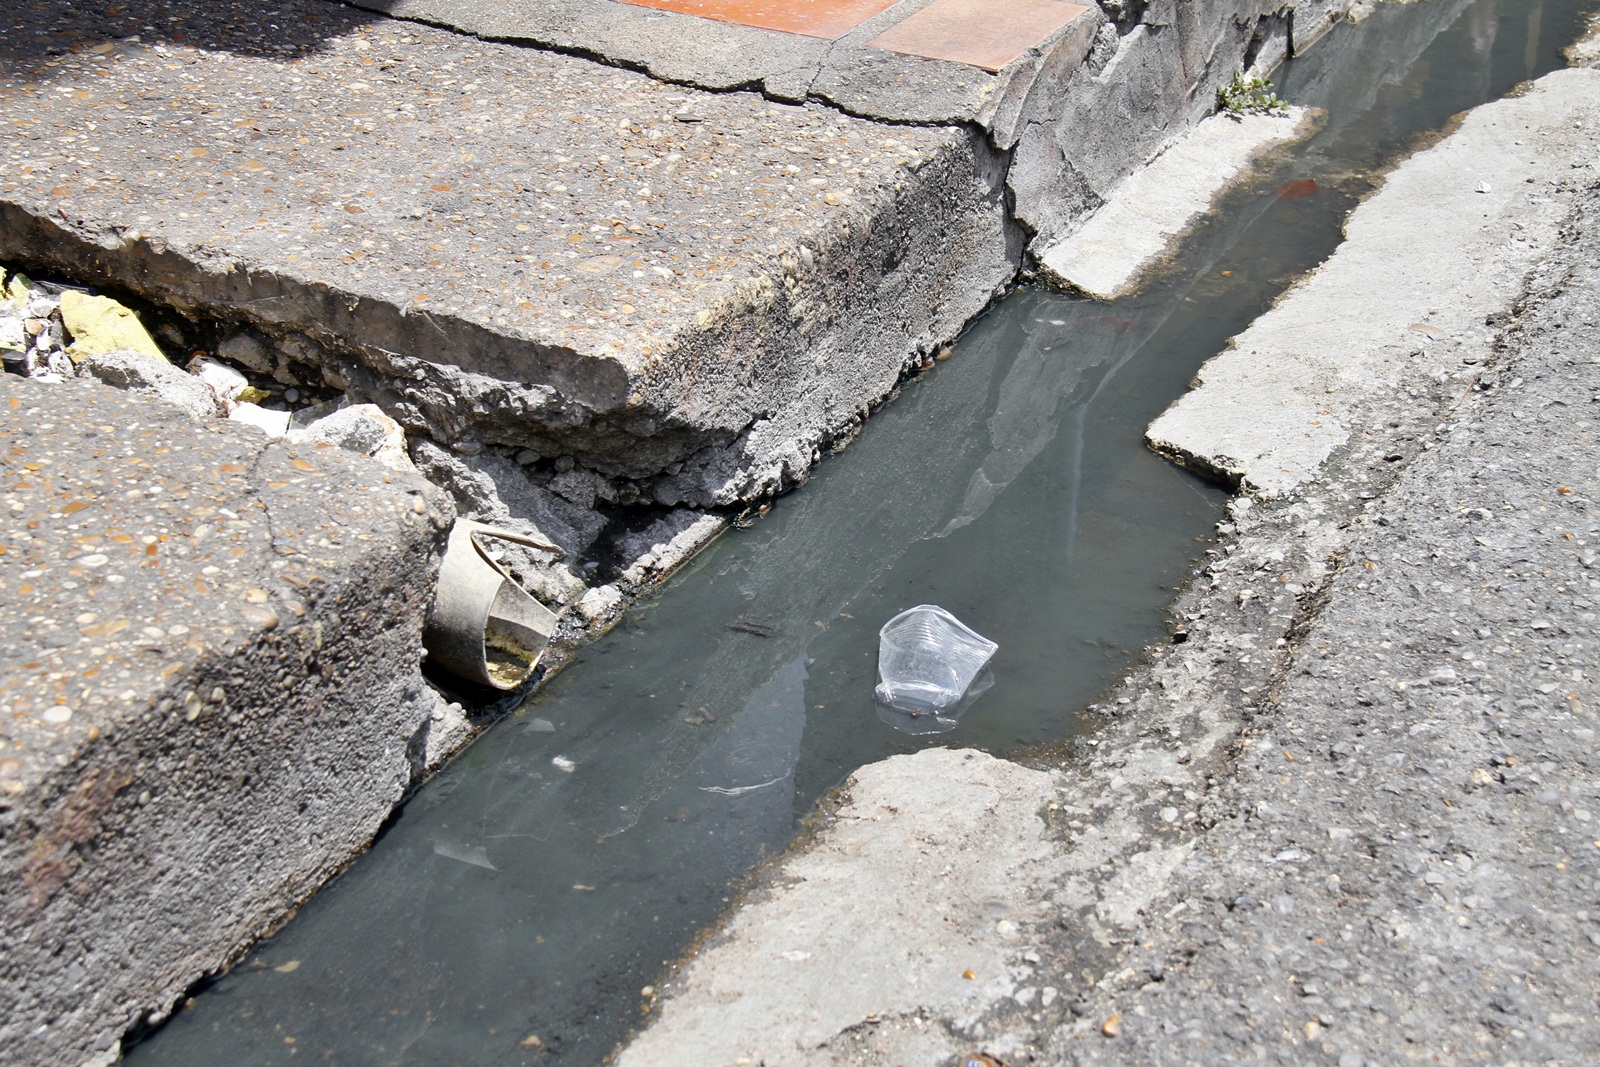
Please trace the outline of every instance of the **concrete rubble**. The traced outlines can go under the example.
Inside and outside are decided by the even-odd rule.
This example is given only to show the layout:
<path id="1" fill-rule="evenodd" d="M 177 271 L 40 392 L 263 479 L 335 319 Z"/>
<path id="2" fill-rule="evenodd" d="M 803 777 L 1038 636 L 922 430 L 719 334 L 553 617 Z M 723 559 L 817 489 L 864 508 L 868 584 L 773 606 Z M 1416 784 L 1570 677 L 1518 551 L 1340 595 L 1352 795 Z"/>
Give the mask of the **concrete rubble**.
<path id="1" fill-rule="evenodd" d="M 1029 770 L 969 752 L 931 750 L 861 768 L 816 836 L 775 866 L 719 933 L 662 988 L 651 1026 L 621 1053 L 619 1063 L 889 1064 L 906 1062 L 1213 1063 L 1585 1063 L 1600 1040 L 1591 1008 L 1600 990 L 1593 897 L 1600 856 L 1595 738 L 1595 405 L 1600 324 L 1600 70 L 1552 73 L 1523 94 L 1473 111 L 1451 137 L 1403 164 L 1349 222 L 1350 243 L 1271 312 L 1274 330 L 1298 325 L 1307 344 L 1278 358 L 1315 369 L 1324 343 L 1361 366 L 1363 377 L 1275 373 L 1276 393 L 1249 384 L 1259 414 L 1294 406 L 1308 382 L 1338 433 L 1313 452 L 1283 433 L 1284 451 L 1244 465 L 1221 547 L 1175 607 L 1179 634 L 1100 708 L 1107 722 L 1071 763 Z M 1459 220 L 1459 160 L 1500 154 L 1516 188 L 1502 201 L 1467 184 L 1477 207 Z M 1208 429 L 1184 455 L 1224 471 L 1260 438 L 1244 419 Z M 1203 425 L 1202 407 L 1230 408 L 1239 394 L 1218 373 L 1153 427 Z M 1479 272 L 1420 271 L 1394 248 L 1379 219 L 1412 235 L 1435 269 L 1462 259 Z M 1371 339 L 1373 309 L 1387 304 L 1409 321 L 1449 324 Z M 949 787 L 952 809 L 903 801 Z"/>

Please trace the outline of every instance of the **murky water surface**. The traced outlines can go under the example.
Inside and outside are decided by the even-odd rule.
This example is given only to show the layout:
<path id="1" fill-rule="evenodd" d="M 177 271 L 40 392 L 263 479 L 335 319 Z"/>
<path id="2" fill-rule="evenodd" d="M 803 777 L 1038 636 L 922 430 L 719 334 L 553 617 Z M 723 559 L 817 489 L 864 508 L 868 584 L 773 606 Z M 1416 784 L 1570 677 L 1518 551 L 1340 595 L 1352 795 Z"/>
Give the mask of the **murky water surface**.
<path id="1" fill-rule="evenodd" d="M 860 764 L 935 743 L 1011 751 L 1078 732 L 1080 711 L 1166 630 L 1162 611 L 1202 550 L 1224 502 L 1223 493 L 1149 454 L 1142 429 L 1183 390 L 1197 367 L 1337 244 L 1339 222 L 1379 169 L 1423 131 L 1560 63 L 1555 51 L 1574 36 L 1579 2 L 1429 1 L 1381 8 L 1362 26 L 1341 28 L 1279 77 L 1280 95 L 1330 111 L 1324 132 L 1232 201 L 1188 244 L 1181 270 L 1133 299 L 1102 306 L 1026 288 L 1008 298 L 868 424 L 862 435 L 751 529 L 729 534 L 517 713 L 483 737 L 418 794 L 370 853 L 310 902 L 296 919 L 127 1056 L 129 1065 L 598 1063 L 642 1016 L 640 992 L 726 904 L 732 883 L 789 842 L 816 799 Z M 881 716 L 872 699 L 878 627 L 902 608 L 937 603 L 998 644 L 991 687 L 942 735 L 912 736 Z"/>

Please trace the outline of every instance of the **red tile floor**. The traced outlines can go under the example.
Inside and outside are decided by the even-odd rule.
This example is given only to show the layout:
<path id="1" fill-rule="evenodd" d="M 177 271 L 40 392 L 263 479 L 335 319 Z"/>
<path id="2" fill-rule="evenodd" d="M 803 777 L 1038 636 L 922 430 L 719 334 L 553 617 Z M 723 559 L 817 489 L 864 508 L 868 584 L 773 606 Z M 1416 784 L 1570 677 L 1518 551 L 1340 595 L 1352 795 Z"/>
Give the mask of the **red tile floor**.
<path id="1" fill-rule="evenodd" d="M 1089 10 L 1085 5 L 1058 0 L 936 0 L 867 43 L 871 46 L 922 57 L 952 61 L 996 72 Z M 863 22 L 895 5 L 900 0 L 621 0 L 630 4 L 742 25 L 834 40 L 844 35 Z"/>

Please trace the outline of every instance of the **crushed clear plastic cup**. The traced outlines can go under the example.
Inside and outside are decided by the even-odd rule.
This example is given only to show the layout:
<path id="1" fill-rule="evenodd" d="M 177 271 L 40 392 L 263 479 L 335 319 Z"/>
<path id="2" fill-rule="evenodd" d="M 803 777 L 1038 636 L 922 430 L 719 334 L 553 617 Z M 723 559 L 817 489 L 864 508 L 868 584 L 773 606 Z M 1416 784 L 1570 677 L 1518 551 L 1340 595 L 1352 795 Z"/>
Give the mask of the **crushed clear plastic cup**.
<path id="1" fill-rule="evenodd" d="M 893 617 L 881 628 L 876 699 L 890 706 L 915 713 L 946 708 L 960 702 L 977 675 L 997 650 L 998 645 L 976 633 L 943 608 L 933 605 L 918 605 Z"/>

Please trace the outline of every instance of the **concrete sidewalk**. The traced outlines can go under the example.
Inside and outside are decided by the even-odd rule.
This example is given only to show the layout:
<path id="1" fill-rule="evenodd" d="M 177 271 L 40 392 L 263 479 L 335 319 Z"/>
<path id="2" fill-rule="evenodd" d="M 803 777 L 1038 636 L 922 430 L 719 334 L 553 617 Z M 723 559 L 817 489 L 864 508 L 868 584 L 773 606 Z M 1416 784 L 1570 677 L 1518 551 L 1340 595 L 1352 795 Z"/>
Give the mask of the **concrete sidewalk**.
<path id="1" fill-rule="evenodd" d="M 1180 634 L 1101 708 L 1108 721 L 1068 769 L 1033 770 L 975 753 L 929 751 L 862 768 L 817 837 L 768 872 L 759 890 L 663 990 L 653 1025 L 624 1050 L 618 1063 L 894 1064 L 915 1062 L 1096 1063 L 1588 1063 L 1600 1042 L 1593 1011 L 1600 984 L 1593 902 L 1599 861 L 1600 768 L 1596 768 L 1596 419 L 1600 333 L 1600 70 L 1551 74 L 1520 96 L 1477 108 L 1447 140 L 1403 164 L 1350 219 L 1350 241 L 1257 325 L 1300 331 L 1301 348 L 1274 355 L 1240 341 L 1182 404 L 1210 436 L 1187 454 L 1220 470 L 1249 456 L 1221 547 L 1175 608 Z M 1281 458 L 1230 444 L 1204 412 L 1236 400 L 1228 366 L 1247 360 L 1279 388 L 1252 392 L 1259 410 L 1294 410 L 1306 382 L 1315 384 L 1337 438 L 1311 456 L 1291 434 Z M 1512 190 L 1454 226 L 1431 212 L 1451 210 L 1464 174 L 1458 160 L 1514 151 Z M 1426 327 L 1378 345 L 1363 339 L 1393 313 Z M 1385 244 L 1402 219 L 1429 238 L 1401 255 Z M 1481 271 L 1418 270 L 1414 258 L 1476 262 Z M 1324 348 L 1363 373 L 1318 377 Z M 1260 438 L 1244 420 L 1233 423 L 1247 444 Z"/>
<path id="2" fill-rule="evenodd" d="M 280 353 L 278 372 L 378 402 L 409 431 L 422 468 L 466 503 L 476 494 L 548 527 L 571 553 L 598 552 L 593 507 L 724 505 L 764 497 L 803 480 L 821 445 L 850 429 L 910 365 L 953 337 L 1022 267 L 1024 246 L 1070 227 L 1120 180 L 1213 108 L 1214 89 L 1245 64 L 1272 65 L 1294 43 L 1276 22 L 1221 5 L 1118 27 L 1089 8 L 998 72 L 843 42 L 827 44 L 829 63 L 850 74 L 861 100 L 846 113 L 830 94 L 708 93 L 537 49 L 500 44 L 311 0 L 264 9 L 169 0 L 147 11 L 116 7 L 93 19 L 77 5 L 34 3 L 8 16 L 1 101 L 22 119 L 0 134 L 9 164 L 0 178 L 0 258 L 130 290 L 194 317 L 257 333 Z M 605 12 L 625 29 L 563 38 L 565 48 L 651 69 L 655 56 L 701 55 L 726 25 L 604 1 L 507 11 L 494 5 L 390 5 L 394 10 L 520 41 L 543 41 L 550 23 Z M 912 117 L 893 101 L 930 101 L 929 77 L 965 86 L 963 102 Z M 1296 23 L 1307 38 L 1339 9 L 1319 1 Z M 797 49 L 819 42 L 765 30 L 739 30 Z M 925 6 L 898 4 L 859 33 Z M 689 83 L 725 88 L 727 79 L 678 72 Z M 615 37 L 651 54 L 609 51 Z"/>

